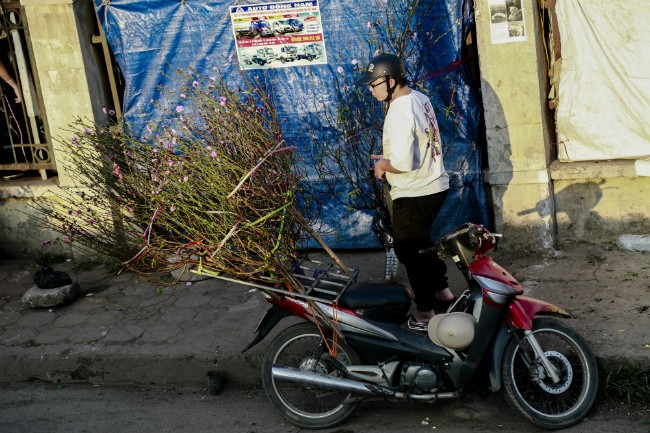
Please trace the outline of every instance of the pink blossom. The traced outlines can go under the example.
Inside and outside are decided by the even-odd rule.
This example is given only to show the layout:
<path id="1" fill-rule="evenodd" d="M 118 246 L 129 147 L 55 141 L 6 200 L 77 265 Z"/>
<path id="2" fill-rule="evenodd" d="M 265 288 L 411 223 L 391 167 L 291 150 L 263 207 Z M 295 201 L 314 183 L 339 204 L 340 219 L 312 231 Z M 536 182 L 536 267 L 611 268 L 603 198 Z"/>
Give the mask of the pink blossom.
<path id="1" fill-rule="evenodd" d="M 216 81 L 216 77 L 212 76 L 211 75 L 210 79 L 213 83 L 214 82 Z"/>
<path id="2" fill-rule="evenodd" d="M 212 151 L 210 155 L 211 155 L 212 158 L 215 158 L 217 155 L 218 154 L 214 151 Z"/>
<path id="3" fill-rule="evenodd" d="M 80 145 L 78 139 L 74 134 L 73 136 L 72 134 L 71 139 L 72 144 L 73 144 L 78 147 Z"/>
<path id="4" fill-rule="evenodd" d="M 184 99 L 188 97 L 187 96 L 185 93 L 181 93 L 180 96 L 183 100 Z"/>
<path id="5" fill-rule="evenodd" d="M 341 74 L 345 73 L 344 72 L 344 70 L 342 66 L 339 66 L 337 69 L 337 71 Z"/>
<path id="6" fill-rule="evenodd" d="M 183 182 L 187 182 L 189 179 L 189 177 L 188 176 L 184 176 L 183 178 Z"/>
<path id="7" fill-rule="evenodd" d="M 352 65 L 357 65 L 358 63 L 357 59 L 353 59 L 351 62 Z"/>
<path id="8" fill-rule="evenodd" d="M 171 206 L 170 206 L 169 210 L 173 212 L 174 210 L 175 212 L 175 208 L 176 209 L 174 205 L 173 205 Z"/>
<path id="9" fill-rule="evenodd" d="M 113 166 L 114 170 L 113 173 L 120 179 L 124 178 L 123 177 L 123 175 L 120 170 L 120 166 L 118 164 L 114 163 Z M 78 212 L 79 214 L 79 211 Z"/>
<path id="10" fill-rule="evenodd" d="M 177 113 L 182 113 L 184 111 L 184 107 L 182 105 L 178 105 L 175 110 L 176 110 Z"/>
<path id="11" fill-rule="evenodd" d="M 90 218 L 88 221 L 89 224 L 92 225 L 96 222 L 94 218 Z"/>

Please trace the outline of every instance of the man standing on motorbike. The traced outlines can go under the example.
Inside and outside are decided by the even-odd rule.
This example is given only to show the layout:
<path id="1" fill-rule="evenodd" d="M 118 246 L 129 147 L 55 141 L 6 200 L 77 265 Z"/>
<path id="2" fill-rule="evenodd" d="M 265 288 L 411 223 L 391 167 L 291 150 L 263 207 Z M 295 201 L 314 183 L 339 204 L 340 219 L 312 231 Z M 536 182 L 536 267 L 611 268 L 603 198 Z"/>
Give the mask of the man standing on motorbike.
<path id="1" fill-rule="evenodd" d="M 383 127 L 382 144 L 383 154 L 370 156 L 374 162 L 374 174 L 377 179 L 385 179 L 390 186 L 390 196 L 392 200 L 392 233 L 395 252 L 400 262 L 405 266 L 414 297 L 416 309 L 407 322 L 410 329 L 426 331 L 428 323 L 437 311 L 446 310 L 455 297 L 448 287 L 445 262 L 433 254 L 419 254 L 420 250 L 433 245 L 430 235 L 432 225 L 447 196 L 449 185 L 449 178 L 444 168 L 439 131 L 433 108 L 428 98 L 407 85 L 404 65 L 397 56 L 390 54 L 380 54 L 371 60 L 364 76 L 355 84 L 368 87 L 374 98 L 381 102 L 386 102 L 388 107 Z"/>

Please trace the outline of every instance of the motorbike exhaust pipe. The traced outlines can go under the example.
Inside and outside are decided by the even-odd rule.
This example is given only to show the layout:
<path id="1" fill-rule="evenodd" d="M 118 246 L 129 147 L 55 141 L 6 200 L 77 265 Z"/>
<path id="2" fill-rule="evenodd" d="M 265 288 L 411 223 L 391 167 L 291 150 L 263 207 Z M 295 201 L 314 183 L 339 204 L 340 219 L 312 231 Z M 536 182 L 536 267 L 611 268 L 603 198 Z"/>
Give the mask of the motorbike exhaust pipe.
<path id="1" fill-rule="evenodd" d="M 309 371 L 273 365 L 272 370 L 273 379 L 296 383 L 323 389 L 346 392 L 360 395 L 375 396 L 378 394 L 370 389 L 375 385 L 367 384 L 359 381 L 342 378 L 337 378 Z"/>
<path id="2" fill-rule="evenodd" d="M 389 398 L 418 400 L 425 401 L 434 401 L 440 399 L 449 399 L 456 398 L 460 395 L 456 392 L 424 394 L 413 394 L 400 392 L 376 385 L 350 379 L 334 377 L 319 373 L 292 368 L 273 365 L 272 370 L 272 375 L 275 380 L 297 383 L 304 385 L 322 389 L 345 392 L 365 396 Z"/>

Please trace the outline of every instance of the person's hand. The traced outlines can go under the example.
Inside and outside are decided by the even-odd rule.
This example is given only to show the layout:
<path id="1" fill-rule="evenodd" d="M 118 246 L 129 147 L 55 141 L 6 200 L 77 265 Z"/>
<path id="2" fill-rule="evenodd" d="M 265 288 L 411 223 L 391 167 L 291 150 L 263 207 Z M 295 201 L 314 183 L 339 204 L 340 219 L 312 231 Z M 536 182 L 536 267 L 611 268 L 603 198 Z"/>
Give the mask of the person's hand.
<path id="1" fill-rule="evenodd" d="M 7 82 L 7 84 L 8 84 L 12 87 L 16 96 L 15 101 L 16 103 L 20 103 L 22 102 L 21 91 L 20 87 L 16 82 L 16 81 L 12 79 Z"/>
<path id="2" fill-rule="evenodd" d="M 374 155 L 374 154 L 370 156 L 372 160 L 375 161 L 374 168 L 373 166 L 374 175 L 377 179 L 382 180 L 386 172 L 386 171 L 383 167 L 385 159 L 384 159 L 383 155 Z"/>

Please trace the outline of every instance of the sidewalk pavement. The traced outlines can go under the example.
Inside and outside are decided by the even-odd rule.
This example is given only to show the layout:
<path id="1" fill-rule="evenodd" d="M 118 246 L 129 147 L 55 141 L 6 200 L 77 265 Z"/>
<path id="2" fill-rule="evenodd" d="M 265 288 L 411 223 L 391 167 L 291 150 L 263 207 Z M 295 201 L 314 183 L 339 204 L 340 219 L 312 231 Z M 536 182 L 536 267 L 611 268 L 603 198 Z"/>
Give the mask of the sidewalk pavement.
<path id="1" fill-rule="evenodd" d="M 52 266 L 57 270 L 65 271 L 80 283 L 81 295 L 68 306 L 35 310 L 23 304 L 20 297 L 33 285 L 33 274 L 40 268 L 31 261 L 0 259 L 0 383 L 11 383 L 33 380 L 52 382 L 173 387 L 206 387 L 208 371 L 217 371 L 225 375 L 231 384 L 241 386 L 260 385 L 259 369 L 264 350 L 273 336 L 295 319 L 285 319 L 266 339 L 245 354 L 240 353 L 251 340 L 255 329 L 268 306 L 262 294 L 250 287 L 215 279 L 163 287 L 147 282 L 140 276 L 127 272 L 112 276 L 101 268 L 78 273 L 71 262 Z M 596 245 L 581 245 L 547 256 L 532 254 L 510 254 L 498 250 L 493 255 L 494 259 L 517 278 L 527 291 L 527 295 L 540 298 L 564 308 L 576 317 L 566 321 L 586 338 L 601 363 L 619 363 L 628 360 L 650 363 L 650 255 Z M 360 267 L 360 281 L 384 281 L 384 251 L 345 251 L 338 255 L 351 268 Z M 450 282 L 453 291 L 460 293 L 465 286 L 459 271 L 448 261 Z M 399 268 L 398 282 L 405 284 L 404 270 Z M 320 252 L 310 257 L 331 262 Z"/>

